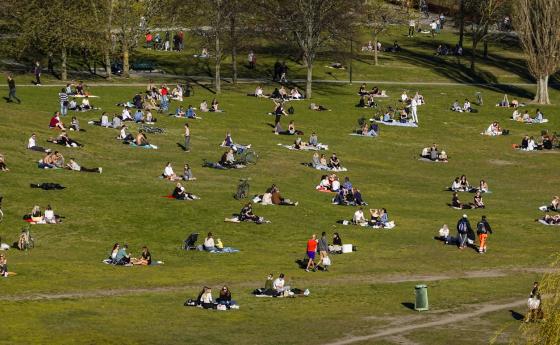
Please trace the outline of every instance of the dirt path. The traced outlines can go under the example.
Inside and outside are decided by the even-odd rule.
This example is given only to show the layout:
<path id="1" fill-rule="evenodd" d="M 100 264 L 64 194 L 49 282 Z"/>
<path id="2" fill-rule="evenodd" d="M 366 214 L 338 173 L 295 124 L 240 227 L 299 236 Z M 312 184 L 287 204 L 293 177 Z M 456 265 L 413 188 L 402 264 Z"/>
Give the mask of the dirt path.
<path id="1" fill-rule="evenodd" d="M 394 275 L 376 276 L 350 275 L 333 278 L 327 280 L 322 278 L 318 279 L 313 279 L 309 281 L 310 286 L 315 284 L 336 286 L 337 285 L 346 285 L 350 283 L 389 284 L 395 284 L 409 282 L 415 282 L 422 283 L 446 280 L 461 279 L 494 278 L 504 277 L 513 274 L 524 272 L 531 272 L 544 273 L 558 270 L 545 268 L 514 268 L 516 269 L 488 270 L 470 271 L 452 275 L 448 274 L 434 275 Z M 184 284 L 186 285 L 167 286 L 143 288 L 117 289 L 100 289 L 88 291 L 83 291 L 52 293 L 32 293 L 23 295 L 4 295 L 0 296 L 0 301 L 7 301 L 11 302 L 52 300 L 115 297 L 144 294 L 154 294 L 186 291 L 200 288 L 200 284 Z M 234 284 L 230 286 L 239 289 L 247 289 L 256 288 L 261 285 L 262 281 L 254 281 Z"/>
<path id="2" fill-rule="evenodd" d="M 482 316 L 482 315 L 506 309 L 516 308 L 526 304 L 526 300 L 522 300 L 518 301 L 498 304 L 487 304 L 471 312 L 459 313 L 453 313 L 442 315 L 436 320 L 420 323 L 403 325 L 387 328 L 372 334 L 361 336 L 352 336 L 324 345 L 343 345 L 375 339 L 392 337 L 420 329 L 427 328 L 438 327 L 463 321 Z M 471 308 L 476 308 L 478 305 L 472 305 Z"/>

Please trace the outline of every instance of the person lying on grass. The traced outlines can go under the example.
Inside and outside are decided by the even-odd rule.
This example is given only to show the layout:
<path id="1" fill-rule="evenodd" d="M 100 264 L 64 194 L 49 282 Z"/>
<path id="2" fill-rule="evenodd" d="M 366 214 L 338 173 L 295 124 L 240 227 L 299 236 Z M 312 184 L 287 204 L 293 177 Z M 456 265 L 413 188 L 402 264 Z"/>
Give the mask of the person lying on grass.
<path id="1" fill-rule="evenodd" d="M 28 140 L 27 149 L 40 152 L 46 152 L 46 153 L 50 152 L 50 149 L 42 148 L 44 147 L 37 146 L 37 138 L 35 133 L 34 132 Z"/>
<path id="2" fill-rule="evenodd" d="M 185 189 L 181 183 L 177 183 L 171 195 L 174 198 L 178 200 L 195 200 L 200 198 L 194 195 L 195 194 L 187 193 Z"/>
<path id="3" fill-rule="evenodd" d="M 317 111 L 331 111 L 331 110 L 321 105 L 314 103 L 310 103 L 309 108 L 310 110 Z"/>
<path id="4" fill-rule="evenodd" d="M 146 246 L 142 247 L 142 252 L 140 258 L 132 258 L 130 259 L 130 263 L 134 265 L 145 266 L 151 265 L 152 261 L 152 259 L 151 254 Z"/>
<path id="5" fill-rule="evenodd" d="M 163 172 L 162 175 L 162 177 L 168 180 L 173 181 L 181 180 L 183 178 L 178 176 L 177 176 L 174 171 L 170 162 L 167 162 Z"/>
<path id="6" fill-rule="evenodd" d="M 552 225 L 560 225 L 560 214 L 555 215 L 551 215 L 547 214 L 545 215 L 539 219 L 536 219 L 536 221 L 541 221 L 547 224 Z"/>
<path id="7" fill-rule="evenodd" d="M 241 153 L 247 149 L 251 148 L 251 144 L 246 145 L 238 144 L 234 142 L 229 131 L 228 132 L 227 130 L 225 139 L 222 142 L 220 146 L 223 147 L 228 147 L 232 148 L 235 152 Z"/>
<path id="8" fill-rule="evenodd" d="M 0 172 L 5 172 L 9 171 L 9 170 L 6 164 L 4 155 L 0 153 Z"/>
<path id="9" fill-rule="evenodd" d="M 60 118 L 60 112 L 57 111 L 50 120 L 49 124 L 49 128 L 54 129 L 66 130 L 66 129 L 63 123 Z"/>
<path id="10" fill-rule="evenodd" d="M 81 166 L 73 159 L 75 158 L 70 158 L 68 163 L 66 164 L 66 168 L 73 171 L 87 172 L 102 173 L 102 169 L 101 167 L 93 168 L 87 168 L 83 166 Z"/>
<path id="11" fill-rule="evenodd" d="M 50 138 L 46 141 L 53 143 L 68 147 L 83 147 L 83 145 L 76 141 L 70 138 L 65 130 L 63 130 L 59 135 L 58 137 L 54 138 Z"/>

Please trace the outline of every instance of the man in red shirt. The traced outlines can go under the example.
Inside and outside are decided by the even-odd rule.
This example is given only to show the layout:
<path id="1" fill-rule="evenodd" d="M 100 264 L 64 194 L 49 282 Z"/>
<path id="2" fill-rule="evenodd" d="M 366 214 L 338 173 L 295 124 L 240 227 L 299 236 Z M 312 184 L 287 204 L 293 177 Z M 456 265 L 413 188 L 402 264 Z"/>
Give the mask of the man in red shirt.
<path id="1" fill-rule="evenodd" d="M 306 268 L 306 272 L 310 272 L 309 271 L 311 267 L 314 271 L 316 271 L 316 266 L 314 260 L 316 252 L 317 247 L 317 243 L 316 234 L 313 234 L 311 238 L 307 242 L 307 254 L 309 258 L 309 260 Z"/>

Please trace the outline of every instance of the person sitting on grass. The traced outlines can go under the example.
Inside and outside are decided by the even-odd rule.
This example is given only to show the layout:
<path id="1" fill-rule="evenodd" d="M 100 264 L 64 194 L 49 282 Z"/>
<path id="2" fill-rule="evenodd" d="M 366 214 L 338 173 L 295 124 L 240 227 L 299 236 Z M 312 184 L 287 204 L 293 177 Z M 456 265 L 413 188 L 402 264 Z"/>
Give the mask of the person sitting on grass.
<path id="1" fill-rule="evenodd" d="M 130 109 L 128 106 L 124 108 L 121 114 L 121 121 L 133 121 L 133 119 L 130 113 Z"/>
<path id="2" fill-rule="evenodd" d="M 219 103 L 217 99 L 215 98 L 214 98 L 211 103 L 211 105 L 209 111 L 212 112 L 222 112 L 224 111 L 219 108 Z"/>
<path id="3" fill-rule="evenodd" d="M 329 170 L 329 168 L 327 164 L 326 158 L 324 154 L 319 155 L 319 153 L 318 152 L 314 152 L 311 165 L 314 168 L 318 170 Z"/>
<path id="4" fill-rule="evenodd" d="M 480 191 L 476 191 L 475 195 L 473 198 L 473 202 L 472 204 L 473 208 L 485 208 L 485 205 L 482 199 L 482 196 Z"/>
<path id="5" fill-rule="evenodd" d="M 9 274 L 8 268 L 6 255 L 2 253 L 1 255 L 0 253 L 0 276 L 3 277 L 8 277 L 10 273 Z"/>
<path id="6" fill-rule="evenodd" d="M 116 258 L 119 251 L 120 247 L 119 243 L 115 243 L 110 252 L 109 257 L 105 260 L 103 261 L 109 264 L 115 264 L 117 263 Z"/>
<path id="7" fill-rule="evenodd" d="M 141 109 L 137 109 L 137 110 L 134 116 L 134 122 L 137 123 L 144 123 L 145 121 L 144 114 Z"/>
<path id="8" fill-rule="evenodd" d="M 289 200 L 291 199 L 286 199 L 281 196 L 279 189 L 274 183 L 270 188 L 269 192 L 271 193 L 271 200 L 272 204 L 277 205 L 298 206 L 298 202 L 293 202 Z"/>
<path id="9" fill-rule="evenodd" d="M 167 163 L 162 174 L 162 177 L 168 180 L 173 181 L 181 180 L 182 178 L 178 176 L 174 173 L 174 171 L 170 162 L 167 162 Z"/>
<path id="10" fill-rule="evenodd" d="M 183 175 L 182 177 L 184 181 L 192 181 L 196 180 L 196 177 L 194 177 L 191 169 L 189 165 L 189 164 L 186 163 L 184 166 Z"/>
<path id="11" fill-rule="evenodd" d="M 71 120 L 71 123 L 69 129 L 71 131 L 85 131 L 80 128 L 80 124 L 79 121 L 76 116 L 73 116 Z"/>
<path id="12" fill-rule="evenodd" d="M 216 250 L 215 242 L 213 236 L 212 232 L 209 232 L 204 240 L 203 245 L 203 249 L 207 251 L 212 251 Z"/>
<path id="13" fill-rule="evenodd" d="M 38 161 L 38 168 L 43 169 L 53 169 L 57 168 L 56 164 L 56 155 L 59 151 L 55 151 L 54 153 L 49 152 L 42 159 Z"/>
<path id="14" fill-rule="evenodd" d="M 102 173 L 102 169 L 101 167 L 95 168 L 87 168 L 79 165 L 74 159 L 75 158 L 70 158 L 68 163 L 66 164 L 66 168 L 73 171 L 90 172 L 98 173 Z"/>
<path id="15" fill-rule="evenodd" d="M 482 193 L 488 193 L 489 191 L 488 183 L 484 180 L 480 180 L 478 189 L 476 190 Z"/>
<path id="16" fill-rule="evenodd" d="M 146 246 L 145 246 L 143 247 L 142 248 L 142 252 L 140 258 L 131 258 L 130 262 L 134 265 L 145 266 L 151 265 L 152 261 L 152 259 L 151 254 Z"/>
<path id="17" fill-rule="evenodd" d="M 539 219 L 536 219 L 536 221 L 541 221 L 549 225 L 560 225 L 560 214 L 552 215 L 547 214 L 545 215 Z"/>
<path id="18" fill-rule="evenodd" d="M 43 214 L 40 208 L 40 206 L 36 205 L 32 208 L 32 210 L 30 214 L 30 219 L 34 222 L 40 223 L 41 222 L 44 220 Z"/>
<path id="19" fill-rule="evenodd" d="M 290 291 L 290 286 L 287 286 L 285 282 L 285 277 L 284 273 L 280 273 L 280 274 L 277 279 L 274 280 L 272 286 L 273 290 L 275 291 L 277 295 L 283 295 L 285 291 Z"/>
<path id="20" fill-rule="evenodd" d="M 465 99 L 465 101 L 462 109 L 463 109 L 464 112 L 473 112 L 473 107 L 472 109 L 471 104 L 469 100 L 467 99 Z"/>
<path id="21" fill-rule="evenodd" d="M 249 202 L 242 208 L 240 212 L 239 219 L 241 221 L 247 221 L 256 222 L 256 223 L 260 222 L 260 217 L 254 214 L 253 211 L 252 207 L 252 203 Z"/>
<path id="22" fill-rule="evenodd" d="M 224 147 L 228 147 L 232 148 L 235 152 L 241 153 L 246 150 L 250 148 L 251 148 L 251 144 L 246 145 L 238 144 L 234 143 L 234 142 L 229 131 L 228 132 L 227 130 L 225 139 L 222 142 L 220 146 Z"/>
<path id="23" fill-rule="evenodd" d="M 212 291 L 210 287 L 205 286 L 199 295 L 197 299 L 197 303 L 199 307 L 206 309 L 216 309 L 217 305 L 214 301 L 212 295 Z"/>
<path id="24" fill-rule="evenodd" d="M 5 172 L 9 171 L 9 170 L 6 164 L 4 155 L 0 153 L 0 170 L 1 172 Z"/>
<path id="25" fill-rule="evenodd" d="M 227 286 L 223 286 L 221 290 L 220 291 L 219 296 L 216 300 L 216 302 L 220 305 L 225 305 L 228 309 L 232 306 L 234 306 L 238 304 L 233 300 L 232 299 L 232 295 L 230 290 Z"/>
<path id="26" fill-rule="evenodd" d="M 36 135 L 34 132 L 28 140 L 27 149 L 40 152 L 45 152 L 47 153 L 51 151 L 49 150 L 39 146 L 37 146 L 36 139 L 37 141 Z"/>
<path id="27" fill-rule="evenodd" d="M 147 137 L 142 129 L 140 129 L 134 141 L 134 143 L 138 146 L 150 146 L 150 144 L 148 141 Z"/>
<path id="28" fill-rule="evenodd" d="M 296 100 L 302 99 L 304 98 L 302 94 L 300 92 L 297 87 L 294 87 L 290 92 L 290 98 Z M 312 110 L 314 110 L 313 108 Z"/>
<path id="29" fill-rule="evenodd" d="M 329 111 L 331 110 L 321 105 L 314 103 L 310 103 L 309 109 L 315 111 Z"/>
<path id="30" fill-rule="evenodd" d="M 171 196 L 177 200 L 194 200 L 199 198 L 191 193 L 187 193 L 181 183 L 177 183 L 171 195 Z"/>
<path id="31" fill-rule="evenodd" d="M 363 225 L 368 223 L 364 215 L 363 208 L 364 207 L 361 207 L 355 211 L 352 219 L 352 223 L 358 225 Z"/>
<path id="32" fill-rule="evenodd" d="M 449 235 L 450 235 L 450 231 L 447 224 L 445 224 L 439 229 L 438 234 L 440 235 L 436 238 L 444 242 L 444 244 L 448 244 L 449 243 L 451 239 Z"/>
<path id="33" fill-rule="evenodd" d="M 187 109 L 184 114 L 185 117 L 187 118 L 196 119 L 197 117 L 196 113 L 193 107 L 189 104 L 188 108 Z"/>
<path id="34" fill-rule="evenodd" d="M 285 131 L 278 132 L 278 134 L 289 135 L 301 135 L 305 134 L 301 131 L 296 129 L 294 121 L 293 120 L 289 122 L 288 129 Z"/>
<path id="35" fill-rule="evenodd" d="M 68 137 L 68 136 L 67 132 L 63 130 L 59 135 L 57 138 L 50 138 L 46 141 L 50 142 L 64 146 L 69 147 L 83 147 L 83 145 L 72 139 Z"/>
<path id="36" fill-rule="evenodd" d="M 492 136 L 498 136 L 503 134 L 503 131 L 499 123 L 500 122 L 495 121 L 488 127 L 484 133 L 485 135 Z"/>
<path id="37" fill-rule="evenodd" d="M 342 249 L 343 243 L 341 238 L 338 232 L 334 232 L 333 235 L 332 245 L 329 245 L 329 252 L 332 253 L 342 254 Z"/>
<path id="38" fill-rule="evenodd" d="M 454 192 L 452 198 L 452 200 L 450 206 L 457 209 L 469 209 L 473 208 L 473 205 L 471 204 L 464 204 L 459 200 L 458 193 L 456 192 Z"/>
<path id="39" fill-rule="evenodd" d="M 224 153 L 221 158 L 219 162 L 220 165 L 225 168 L 229 168 L 234 166 L 235 164 L 235 159 L 234 150 L 231 148 L 225 152 Z"/>
<path id="40" fill-rule="evenodd" d="M 60 118 L 60 114 L 59 112 L 55 112 L 55 113 L 51 119 L 49 124 L 49 128 L 54 129 L 66 130 L 66 129 L 63 123 Z"/>
<path id="41" fill-rule="evenodd" d="M 178 117 L 185 117 L 185 113 L 186 114 L 184 110 L 182 105 L 180 105 L 177 109 L 176 107 L 175 116 Z"/>
<path id="42" fill-rule="evenodd" d="M 328 167 L 333 170 L 340 170 L 341 167 L 340 162 L 337 156 L 336 157 L 336 153 L 333 153 L 329 160 Z"/>
<path id="43" fill-rule="evenodd" d="M 55 214 L 53 209 L 52 208 L 49 204 L 45 210 L 43 218 L 44 218 L 45 223 L 50 224 L 56 224 L 61 222 L 61 217 Z"/>
<path id="44" fill-rule="evenodd" d="M 461 175 L 460 179 L 461 191 L 465 191 L 467 192 L 472 190 L 472 187 L 467 179 L 466 175 Z"/>

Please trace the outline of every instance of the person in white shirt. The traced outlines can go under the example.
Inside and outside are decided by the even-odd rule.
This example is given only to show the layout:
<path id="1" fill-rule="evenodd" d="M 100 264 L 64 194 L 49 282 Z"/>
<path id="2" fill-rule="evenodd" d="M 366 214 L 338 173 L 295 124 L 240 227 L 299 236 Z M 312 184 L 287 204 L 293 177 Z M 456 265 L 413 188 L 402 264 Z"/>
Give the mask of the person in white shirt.
<path id="1" fill-rule="evenodd" d="M 262 97 L 264 96 L 262 87 L 260 85 L 256 87 L 255 92 L 255 96 L 258 97 Z"/>
<path id="2" fill-rule="evenodd" d="M 359 209 L 355 211 L 352 221 L 355 224 L 362 225 L 360 224 L 367 223 L 367 221 L 364 216 L 363 210 L 364 209 L 360 208 Z"/>
<path id="3" fill-rule="evenodd" d="M 338 192 L 340 189 L 340 182 L 338 178 L 338 177 L 334 179 L 331 184 L 331 191 L 336 192 Z"/>
<path id="4" fill-rule="evenodd" d="M 175 174 L 170 162 L 167 162 L 167 163 L 162 174 L 164 178 L 172 181 L 181 180 L 181 177 L 179 177 Z"/>
<path id="5" fill-rule="evenodd" d="M 282 273 L 281 273 L 278 278 L 274 280 L 273 285 L 273 289 L 280 294 L 285 293 L 283 292 L 288 291 L 290 290 L 290 286 L 286 286 L 285 283 L 285 279 L 284 281 L 285 275 Z"/>
<path id="6" fill-rule="evenodd" d="M 444 224 L 439 230 L 439 239 L 443 240 L 446 244 L 449 242 L 449 234 L 450 232 L 447 224 Z"/>
<path id="7" fill-rule="evenodd" d="M 203 112 L 208 112 L 209 110 L 208 105 L 206 100 L 202 100 L 204 101 L 200 103 L 200 111 Z"/>
<path id="8" fill-rule="evenodd" d="M 28 140 L 27 149 L 40 152 L 50 152 L 50 150 L 36 145 L 36 135 L 34 132 L 31 137 Z"/>
<path id="9" fill-rule="evenodd" d="M 401 95 L 401 101 L 404 102 L 408 99 L 408 97 L 406 91 L 402 91 L 404 92 Z"/>
<path id="10" fill-rule="evenodd" d="M 111 121 L 110 123 L 109 120 L 108 115 L 104 112 L 101 117 L 101 121 L 100 125 L 103 127 L 111 127 L 112 125 Z"/>
<path id="11" fill-rule="evenodd" d="M 410 107 L 411 109 L 411 114 L 413 122 L 418 123 L 417 109 L 418 103 L 415 98 L 411 99 Z"/>
<path id="12" fill-rule="evenodd" d="M 409 22 L 408 37 L 414 37 L 415 30 L 415 26 L 416 24 L 414 19 L 410 19 Z"/>
<path id="13" fill-rule="evenodd" d="M 467 99 L 466 98 L 463 106 L 463 111 L 468 112 L 472 111 L 471 110 L 471 104 L 469 100 Z"/>
<path id="14" fill-rule="evenodd" d="M 261 202 L 262 205 L 272 205 L 272 194 L 269 192 L 265 192 L 263 195 Z"/>
<path id="15" fill-rule="evenodd" d="M 87 110 L 91 109 L 91 106 L 88 98 L 86 95 L 86 97 L 82 99 L 81 108 L 81 110 Z"/>
<path id="16" fill-rule="evenodd" d="M 530 151 L 535 150 L 537 146 L 535 143 L 534 137 L 531 136 L 529 140 L 528 139 L 527 150 Z"/>
<path id="17" fill-rule="evenodd" d="M 54 213 L 50 205 L 48 205 L 44 213 L 44 219 L 46 223 L 51 224 L 55 224 L 58 222 Z"/>
<path id="18" fill-rule="evenodd" d="M 212 232 L 209 232 L 207 236 L 204 241 L 204 249 L 208 251 L 216 250 L 215 243 Z"/>
<path id="19" fill-rule="evenodd" d="M 432 37 L 435 37 L 436 30 L 437 28 L 437 24 L 435 20 L 430 23 L 430 24 L 431 33 Z"/>
<path id="20" fill-rule="evenodd" d="M 121 117 L 122 121 L 131 121 L 133 120 L 131 114 L 130 116 L 129 108 L 127 107 L 125 107 L 122 112 L 122 113 Z"/>

